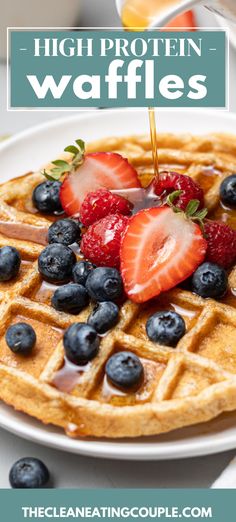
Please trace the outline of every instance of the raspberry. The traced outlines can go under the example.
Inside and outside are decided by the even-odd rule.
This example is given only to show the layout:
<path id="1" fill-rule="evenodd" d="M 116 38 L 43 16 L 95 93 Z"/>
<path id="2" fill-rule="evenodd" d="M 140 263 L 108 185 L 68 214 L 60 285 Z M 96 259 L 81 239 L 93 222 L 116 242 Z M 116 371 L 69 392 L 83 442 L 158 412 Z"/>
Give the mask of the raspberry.
<path id="1" fill-rule="evenodd" d="M 130 215 L 133 205 L 126 199 L 118 195 L 113 193 L 106 189 L 100 189 L 96 191 L 88 193 L 83 202 L 81 206 L 80 213 L 80 219 L 83 225 L 87 227 L 92 224 L 106 216 L 111 214 L 115 214 Z"/>
<path id="2" fill-rule="evenodd" d="M 93 263 L 102 267 L 119 267 L 120 263 L 120 247 L 121 239 L 129 221 L 129 217 L 118 214 L 113 215 L 109 215 L 91 225 L 82 237 L 81 248 L 83 255 Z"/>
<path id="3" fill-rule="evenodd" d="M 227 269 L 228 268 L 233 265 L 236 260 L 236 231 L 231 228 L 227 225 L 223 223 L 214 221 L 206 221 L 204 228 L 205 233 L 208 246 L 207 245 L 206 260 L 217 264 Z"/>
<path id="4" fill-rule="evenodd" d="M 169 172 L 165 171 L 160 173 L 159 178 L 155 178 L 152 183 L 153 191 L 154 189 L 155 194 L 164 198 L 173 192 L 178 190 L 182 190 L 182 194 L 173 201 L 174 205 L 180 209 L 185 210 L 190 200 L 196 199 L 200 201 L 199 209 L 204 207 L 204 194 L 202 189 L 198 183 L 188 176 L 184 175 L 174 172 Z"/>

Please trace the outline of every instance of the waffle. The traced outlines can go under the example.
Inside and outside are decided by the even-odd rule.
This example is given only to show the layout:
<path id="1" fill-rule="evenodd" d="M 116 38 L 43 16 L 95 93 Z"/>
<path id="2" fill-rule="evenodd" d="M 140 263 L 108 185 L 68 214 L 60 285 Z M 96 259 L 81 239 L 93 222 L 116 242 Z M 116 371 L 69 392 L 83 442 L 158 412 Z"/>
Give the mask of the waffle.
<path id="1" fill-rule="evenodd" d="M 102 338 L 98 356 L 84 367 L 75 367 L 65 360 L 62 341 L 63 331 L 72 323 L 86 320 L 92 309 L 92 305 L 76 316 L 58 312 L 49 303 L 56 286 L 43 282 L 37 268 L 37 259 L 46 242 L 46 233 L 51 221 L 35 211 L 31 200 L 33 188 L 43 179 L 40 173 L 31 173 L 0 185 L 0 246 L 9 245 L 15 246 L 20 252 L 23 260 L 20 273 L 14 281 L 0 283 L 0 398 L 8 404 L 44 422 L 62 427 L 69 436 L 119 438 L 158 434 L 186 426 L 207 421 L 224 412 L 236 409 L 236 266 L 229 274 L 229 291 L 224 299 L 217 301 L 202 298 L 180 288 L 176 288 L 147 303 L 140 305 L 128 301 L 121 307 L 119 324 Z M 234 212 L 226 211 L 219 202 L 219 186 L 223 178 L 236 171 L 236 137 L 218 134 L 198 137 L 179 135 L 159 135 L 159 159 L 161 169 L 174 169 L 199 181 L 204 189 L 206 202 L 211 218 L 220 219 L 236 228 L 236 216 Z M 150 141 L 146 135 L 133 137 L 109 138 L 89 145 L 86 151 L 116 151 L 127 157 L 137 170 L 143 186 L 147 185 L 153 175 Z M 144 368 L 144 382 L 136 392 L 124 393 L 112 387 L 107 381 L 104 372 L 105 363 L 114 351 L 129 350 L 141 357 Z M 179 312 L 186 322 L 187 331 L 175 349 L 158 345 L 149 341 L 146 335 L 145 326 L 147 318 L 155 312 L 170 309 Z M 7 327 L 19 321 L 25 321 L 31 324 L 36 331 L 37 343 L 31 355 L 26 357 L 14 354 L 6 347 L 5 334 Z"/>

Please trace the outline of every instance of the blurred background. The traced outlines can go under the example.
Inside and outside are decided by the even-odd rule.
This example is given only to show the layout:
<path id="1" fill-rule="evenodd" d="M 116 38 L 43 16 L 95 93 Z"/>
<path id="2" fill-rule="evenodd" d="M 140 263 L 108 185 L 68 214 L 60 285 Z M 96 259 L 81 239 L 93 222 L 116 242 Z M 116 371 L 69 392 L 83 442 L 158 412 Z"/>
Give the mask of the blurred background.
<path id="1" fill-rule="evenodd" d="M 6 39 L 7 41 L 6 30 L 7 26 L 21 27 L 25 26 L 54 27 L 66 26 L 95 27 L 120 27 L 120 20 L 116 9 L 115 0 L 66 0 L 66 2 L 61 0 L 40 0 L 40 2 L 33 0 L 7 0 L 0 0 L 0 7 L 2 3 L 0 26 L 0 115 L 1 127 L 0 134 L 12 134 L 23 129 L 35 124 L 65 115 L 57 111 L 51 112 L 45 111 L 41 112 L 31 111 L 21 112 L 13 111 L 7 112 L 6 107 Z M 236 76 L 236 38 L 235 31 L 231 30 L 230 63 L 229 77 L 230 95 L 230 111 L 236 111 L 236 98 L 235 94 Z M 195 11 L 197 27 L 218 27 L 226 25 L 226 20 L 218 18 L 202 6 Z"/>

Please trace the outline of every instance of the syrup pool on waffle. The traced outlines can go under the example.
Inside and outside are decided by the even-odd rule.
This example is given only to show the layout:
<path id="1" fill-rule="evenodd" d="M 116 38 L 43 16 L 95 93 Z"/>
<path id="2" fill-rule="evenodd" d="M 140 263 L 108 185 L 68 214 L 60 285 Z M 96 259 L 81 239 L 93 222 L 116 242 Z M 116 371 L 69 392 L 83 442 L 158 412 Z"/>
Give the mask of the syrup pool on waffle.
<path id="1" fill-rule="evenodd" d="M 35 226 L 25 223 L 19 223 L 8 221 L 0 221 L 0 233 L 10 238 L 15 239 L 19 239 L 27 241 L 31 241 L 43 245 L 47 245 L 47 237 L 48 229 L 45 227 Z"/>

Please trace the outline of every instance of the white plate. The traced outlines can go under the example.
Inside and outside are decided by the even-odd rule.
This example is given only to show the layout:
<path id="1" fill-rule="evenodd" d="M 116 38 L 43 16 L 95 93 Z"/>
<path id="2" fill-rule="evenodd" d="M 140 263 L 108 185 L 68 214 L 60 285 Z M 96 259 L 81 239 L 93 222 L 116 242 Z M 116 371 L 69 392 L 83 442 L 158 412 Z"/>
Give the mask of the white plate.
<path id="1" fill-rule="evenodd" d="M 59 429 L 45 426 L 39 422 L 23 414 L 18 413 L 1 402 L 0 407 L 0 426 L 26 439 L 62 450 L 91 456 L 121 459 L 152 460 L 157 459 L 169 459 L 209 454 L 231 449 L 236 447 L 236 413 L 221 416 L 210 423 L 203 424 L 156 437 L 119 441 L 70 439 Z M 81 113 L 75 116 L 61 119 L 32 128 L 12 138 L 0 146 L 1 182 L 20 175 L 33 169 L 38 169 L 43 163 L 56 157 L 66 145 L 70 144 L 77 138 L 82 138 L 88 141 L 107 136 L 148 132 L 148 119 L 147 110 L 132 111 L 128 110 L 97 111 L 90 113 Z M 189 132 L 202 134 L 209 132 L 225 132 L 236 133 L 236 115 L 218 111 L 198 111 L 160 111 L 158 117 L 158 130 L 165 132 Z"/>

